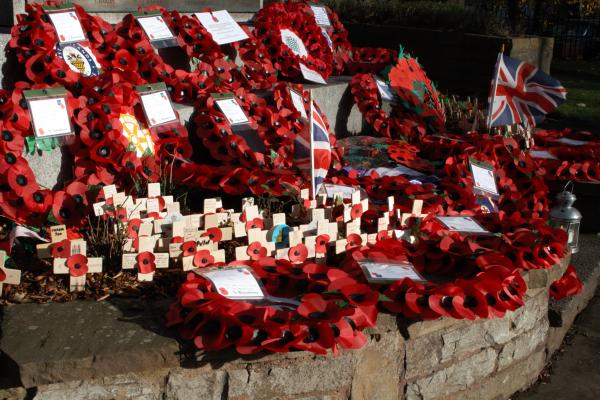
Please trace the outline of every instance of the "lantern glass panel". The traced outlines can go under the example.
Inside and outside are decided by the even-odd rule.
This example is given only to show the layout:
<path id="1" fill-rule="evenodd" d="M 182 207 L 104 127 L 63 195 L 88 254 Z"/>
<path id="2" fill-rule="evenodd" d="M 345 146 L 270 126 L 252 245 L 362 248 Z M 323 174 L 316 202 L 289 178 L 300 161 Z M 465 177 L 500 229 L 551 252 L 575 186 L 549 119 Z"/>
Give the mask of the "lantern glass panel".
<path id="1" fill-rule="evenodd" d="M 579 232 L 580 222 L 569 223 L 568 226 L 567 230 L 568 236 L 568 243 L 570 250 L 571 248 L 572 253 L 576 253 L 578 250 L 578 244 Z"/>

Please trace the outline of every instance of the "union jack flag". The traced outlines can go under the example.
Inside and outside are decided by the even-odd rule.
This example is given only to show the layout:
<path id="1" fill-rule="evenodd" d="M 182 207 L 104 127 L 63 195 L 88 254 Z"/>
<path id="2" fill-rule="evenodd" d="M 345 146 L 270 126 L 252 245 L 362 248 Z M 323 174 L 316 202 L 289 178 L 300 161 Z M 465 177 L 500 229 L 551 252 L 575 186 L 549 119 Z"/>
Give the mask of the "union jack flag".
<path id="1" fill-rule="evenodd" d="M 541 122 L 546 114 L 551 112 L 566 101 L 566 90 L 559 81 L 544 73 L 534 66 L 524 62 L 500 54 L 496 68 L 496 74 L 492 85 L 490 105 L 491 105 L 488 120 L 489 127 L 516 124 L 524 124 L 532 127 Z"/>
<path id="2" fill-rule="evenodd" d="M 310 170 L 311 174 L 311 183 L 312 197 L 315 198 L 322 186 L 327 174 L 331 161 L 331 147 L 327 128 L 323 118 L 311 102 L 311 120 L 307 128 L 303 134 L 299 134 L 295 140 L 294 145 L 294 158 L 296 166 L 304 170 Z"/>

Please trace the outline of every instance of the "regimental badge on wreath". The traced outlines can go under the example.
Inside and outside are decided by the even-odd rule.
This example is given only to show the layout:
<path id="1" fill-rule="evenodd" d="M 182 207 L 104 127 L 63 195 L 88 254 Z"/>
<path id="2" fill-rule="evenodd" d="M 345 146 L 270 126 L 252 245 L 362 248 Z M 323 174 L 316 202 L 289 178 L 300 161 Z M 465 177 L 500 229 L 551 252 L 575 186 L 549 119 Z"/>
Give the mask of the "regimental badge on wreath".
<path id="1" fill-rule="evenodd" d="M 135 148 L 136 154 L 139 158 L 145 155 L 150 155 L 154 154 L 154 145 L 151 134 L 148 129 L 142 127 L 134 116 L 130 114 L 121 114 L 119 119 L 123 127 L 123 134 L 129 141 L 131 145 Z"/>
<path id="2" fill-rule="evenodd" d="M 78 43 L 70 43 L 62 44 L 58 43 L 56 46 L 56 50 L 57 56 L 65 61 L 72 71 L 79 73 L 85 77 L 96 76 L 100 74 L 100 65 L 92 52 L 89 48 Z"/>

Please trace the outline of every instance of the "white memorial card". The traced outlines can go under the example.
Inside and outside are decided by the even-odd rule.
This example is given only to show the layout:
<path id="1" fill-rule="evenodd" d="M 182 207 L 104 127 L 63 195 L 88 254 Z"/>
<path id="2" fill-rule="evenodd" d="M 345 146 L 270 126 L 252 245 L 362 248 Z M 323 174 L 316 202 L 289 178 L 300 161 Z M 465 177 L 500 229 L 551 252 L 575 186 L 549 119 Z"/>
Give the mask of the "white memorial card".
<path id="1" fill-rule="evenodd" d="M 305 80 L 322 84 L 327 84 L 327 83 L 320 73 L 314 70 L 309 68 L 305 65 L 302 63 L 300 63 L 300 69 L 303 76 Z"/>
<path id="2" fill-rule="evenodd" d="M 328 27 L 331 26 L 331 23 L 327 13 L 327 11 L 325 7 L 316 5 L 312 5 L 310 6 L 314 14 L 315 18 L 315 20 L 319 26 L 324 26 Z"/>
<path id="3" fill-rule="evenodd" d="M 66 99 L 61 97 L 60 98 L 52 97 L 54 98 L 33 99 L 29 101 L 29 105 L 36 137 L 41 138 L 71 134 L 72 130 L 69 116 L 67 108 Z"/>
<path id="4" fill-rule="evenodd" d="M 212 282 L 215 290 L 220 294 L 230 299 L 239 300 L 264 299 L 265 295 L 259 283 L 251 272 L 245 267 L 218 269 L 207 271 L 201 273 L 204 277 Z"/>
<path id="5" fill-rule="evenodd" d="M 530 152 L 529 150 L 529 154 L 532 158 L 543 159 L 550 159 L 557 160 L 558 158 L 553 155 L 553 154 L 546 150 L 531 150 Z"/>
<path id="6" fill-rule="evenodd" d="M 590 142 L 586 141 L 585 141 L 567 138 L 561 138 L 554 141 L 556 142 L 569 145 L 572 146 L 581 146 L 586 144 Z"/>
<path id="7" fill-rule="evenodd" d="M 153 16 L 141 17 L 136 18 L 144 30 L 146 34 L 151 41 L 166 39 L 170 39 L 174 37 L 171 31 L 168 26 L 163 19 L 161 15 L 151 15 Z"/>
<path id="8" fill-rule="evenodd" d="M 491 233 L 485 229 L 480 225 L 476 221 L 470 217 L 454 216 L 438 216 L 437 219 L 445 226 L 451 231 L 458 232 L 466 233 L 485 234 Z"/>
<path id="9" fill-rule="evenodd" d="M 378 79 L 376 79 L 376 81 L 377 87 L 381 97 L 383 100 L 392 101 L 397 101 L 397 96 L 389 85 L 382 81 Z"/>
<path id="10" fill-rule="evenodd" d="M 300 113 L 303 118 L 308 119 L 308 115 L 307 114 L 304 106 L 304 102 L 302 96 L 295 91 L 290 89 L 290 93 L 291 99 L 296 110 Z"/>
<path id="11" fill-rule="evenodd" d="M 201 23 L 211 35 L 213 39 L 217 44 L 222 45 L 243 40 L 248 39 L 248 35 L 232 17 L 227 10 L 220 10 L 220 11 L 197 13 L 195 15 Z"/>
<path id="12" fill-rule="evenodd" d="M 396 281 L 404 278 L 408 278 L 416 282 L 426 282 L 426 280 L 415 270 L 413 265 L 408 261 L 404 262 L 393 260 L 371 260 L 367 259 L 359 262 L 359 264 L 363 270 L 365 276 L 370 283 L 375 283 L 379 282 L 383 283 Z"/>
<path id="13" fill-rule="evenodd" d="M 140 95 L 141 99 L 148 121 L 150 128 L 164 123 L 175 121 L 177 118 L 168 96 L 166 90 Z"/>
<path id="14" fill-rule="evenodd" d="M 240 124 L 249 122 L 249 121 L 244 111 L 239 104 L 235 98 L 226 98 L 228 99 L 216 100 L 216 103 L 221 111 L 224 113 L 230 125 Z"/>
<path id="15" fill-rule="evenodd" d="M 299 36 L 294 32 L 288 29 L 282 29 L 280 32 L 282 41 L 292 52 L 294 54 L 300 57 L 307 57 L 309 53 L 308 52 L 303 42 Z"/>
<path id="16" fill-rule="evenodd" d="M 69 10 L 64 12 L 47 13 L 56 31 L 60 43 L 77 42 L 87 40 L 77 14 L 75 10 Z"/>
<path id="17" fill-rule="evenodd" d="M 472 173 L 474 184 L 474 188 L 495 195 L 499 194 L 497 189 L 495 177 L 493 170 L 484 167 L 475 163 L 471 162 L 470 165 Z"/>

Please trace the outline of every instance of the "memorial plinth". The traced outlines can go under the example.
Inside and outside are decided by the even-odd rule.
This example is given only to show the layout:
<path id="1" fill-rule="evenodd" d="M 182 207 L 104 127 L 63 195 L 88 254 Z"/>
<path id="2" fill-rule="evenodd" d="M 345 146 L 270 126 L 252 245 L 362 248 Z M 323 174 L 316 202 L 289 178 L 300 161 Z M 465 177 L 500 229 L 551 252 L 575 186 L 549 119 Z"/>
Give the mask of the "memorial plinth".
<path id="1" fill-rule="evenodd" d="M 432 321 L 411 322 L 386 314 L 380 314 L 377 327 L 366 331 L 370 341 L 362 350 L 344 352 L 338 356 L 319 356 L 305 352 L 240 356 L 230 351 L 210 353 L 195 352 L 177 342 L 162 323 L 167 302 L 149 303 L 139 300 L 111 300 L 103 302 L 75 302 L 63 304 L 28 304 L 5 307 L 0 347 L 3 353 L 0 369 L 19 371 L 11 376 L 5 376 L 0 396 L 24 397 L 34 390 L 40 398 L 99 399 L 140 397 L 151 399 L 213 398 L 226 399 L 320 398 L 387 399 L 487 399 L 506 398 L 535 381 L 548 359 L 547 346 L 549 335 L 548 306 L 549 284 L 563 274 L 569 260 L 565 260 L 551 269 L 524 273 L 529 286 L 524 306 L 500 319 L 465 321 L 443 318 Z"/>

